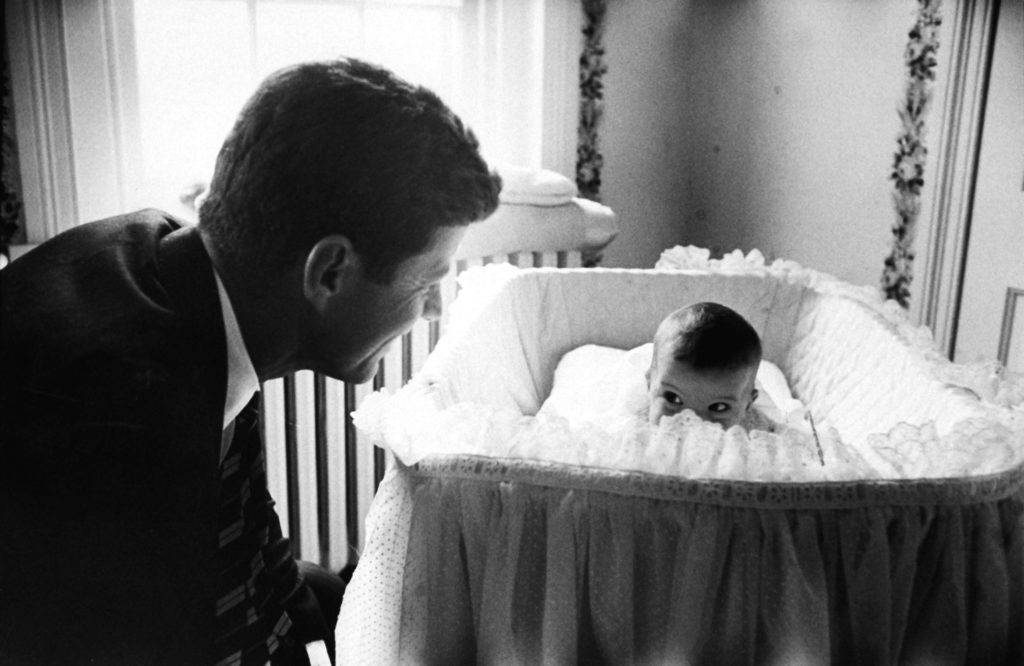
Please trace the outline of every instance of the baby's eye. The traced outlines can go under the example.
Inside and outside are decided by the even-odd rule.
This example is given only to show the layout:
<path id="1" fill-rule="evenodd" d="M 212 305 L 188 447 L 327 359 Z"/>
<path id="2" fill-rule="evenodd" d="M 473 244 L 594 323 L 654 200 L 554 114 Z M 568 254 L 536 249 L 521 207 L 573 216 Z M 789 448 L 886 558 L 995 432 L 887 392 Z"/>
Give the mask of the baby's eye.
<path id="1" fill-rule="evenodd" d="M 674 392 L 670 391 L 665 391 L 662 396 L 665 401 L 673 405 L 682 406 L 683 402 L 683 398 Z"/>
<path id="2" fill-rule="evenodd" d="M 709 405 L 708 410 L 714 413 L 722 413 L 726 412 L 730 410 L 730 405 L 726 403 L 722 402 L 716 402 Z"/>

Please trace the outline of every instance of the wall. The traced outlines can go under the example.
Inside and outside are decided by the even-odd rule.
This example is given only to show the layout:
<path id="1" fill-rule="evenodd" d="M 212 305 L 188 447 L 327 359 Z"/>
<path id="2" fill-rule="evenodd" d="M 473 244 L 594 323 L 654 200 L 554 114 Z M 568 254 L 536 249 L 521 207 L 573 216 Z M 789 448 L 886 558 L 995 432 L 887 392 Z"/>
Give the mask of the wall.
<path id="1" fill-rule="evenodd" d="M 888 175 L 899 124 L 896 112 L 904 86 L 903 51 L 916 9 L 915 2 L 795 0 L 772 2 L 733 0 L 610 0 L 606 33 L 607 59 L 605 124 L 602 137 L 605 160 L 603 200 L 619 213 L 622 233 L 606 254 L 605 265 L 650 267 L 663 248 L 676 244 L 694 244 L 723 250 L 760 248 L 769 257 L 786 257 L 857 283 L 877 284 L 888 247 L 893 216 Z"/>
<path id="2" fill-rule="evenodd" d="M 602 198 L 617 213 L 621 232 L 606 252 L 603 266 L 652 267 L 661 250 L 683 242 L 686 238 L 682 215 L 687 206 L 686 191 L 681 187 L 687 171 L 688 139 L 681 110 L 686 105 L 686 83 L 679 64 L 686 61 L 681 47 L 687 21 L 687 3 L 674 0 L 609 0 L 605 31 L 606 62 L 609 69 L 605 77 L 605 108 L 599 133 L 605 167 L 602 176 Z"/>

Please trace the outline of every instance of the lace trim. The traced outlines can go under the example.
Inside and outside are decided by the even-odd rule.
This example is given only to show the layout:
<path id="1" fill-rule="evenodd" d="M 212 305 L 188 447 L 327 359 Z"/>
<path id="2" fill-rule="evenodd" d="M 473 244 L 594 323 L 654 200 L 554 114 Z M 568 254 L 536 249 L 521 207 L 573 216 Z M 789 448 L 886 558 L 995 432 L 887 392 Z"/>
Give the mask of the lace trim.
<path id="1" fill-rule="evenodd" d="M 816 437 L 787 426 L 777 433 L 735 428 L 725 431 L 686 410 L 656 426 L 626 418 L 608 427 L 587 423 L 574 424 L 556 415 L 525 416 L 511 409 L 487 404 L 462 402 L 442 409 L 439 388 L 413 381 L 394 395 L 370 394 L 353 415 L 355 425 L 375 445 L 389 450 L 406 465 L 437 456 L 489 456 L 499 459 L 574 465 L 593 470 L 628 471 L 659 476 L 764 483 L 852 482 L 917 479 L 982 478 L 1024 465 L 1018 432 L 995 420 L 969 419 L 957 424 L 941 438 L 932 426 L 897 426 L 887 435 L 872 437 L 862 448 L 844 444 L 832 428 L 819 424 Z"/>
<path id="2" fill-rule="evenodd" d="M 842 509 L 889 506 L 924 506 L 973 505 L 1015 498 L 1024 502 L 1024 465 L 998 474 L 966 478 L 891 481 L 885 480 L 806 483 L 765 483 L 703 479 L 690 480 L 640 472 L 614 471 L 554 463 L 476 456 L 442 456 L 430 456 L 410 467 L 397 463 L 403 472 L 417 479 L 453 479 L 484 483 L 514 482 L 533 486 L 603 492 L 645 498 L 721 506 L 763 509 Z"/>
<path id="3" fill-rule="evenodd" d="M 828 275 L 780 259 L 768 266 L 756 250 L 744 256 L 739 250 L 719 259 L 710 259 L 707 249 L 677 247 L 664 253 L 655 272 L 704 271 L 726 275 L 760 275 L 865 305 L 885 326 L 876 338 L 884 341 L 890 333 L 898 338 L 901 359 L 933 380 L 926 388 L 970 394 L 970 413 L 946 410 L 931 417 L 946 419 L 940 431 L 932 420 L 915 425 L 896 421 L 875 433 L 868 432 L 865 441 L 848 447 L 828 430 L 828 409 L 817 426 L 826 466 L 818 464 L 818 451 L 811 457 L 804 437 L 779 438 L 759 431 L 734 436 L 700 422 L 684 422 L 681 429 L 640 430 L 640 439 L 609 430 L 576 431 L 555 419 L 536 419 L 504 406 L 465 403 L 445 374 L 458 368 L 456 348 L 438 346 L 421 373 L 394 396 L 369 395 L 354 415 L 357 427 L 408 465 L 433 456 L 487 456 L 595 468 L 630 470 L 622 473 L 680 476 L 683 483 L 705 478 L 728 484 L 773 482 L 789 488 L 842 483 L 872 486 L 888 483 L 905 488 L 917 483 L 949 484 L 948 478 L 969 489 L 1019 469 L 1024 460 L 1024 383 L 989 365 L 968 366 L 949 362 L 936 349 L 927 328 L 913 326 L 897 303 L 884 301 L 874 288 L 852 286 Z M 444 339 L 455 340 L 486 310 L 503 311 L 514 304 L 516 292 L 504 286 L 526 272 L 536 276 L 549 268 L 523 271 L 505 265 L 490 265 L 462 273 L 463 290 L 451 309 L 451 327 Z M 860 390 L 855 397 L 859 402 L 836 417 L 861 414 L 871 419 L 878 395 Z M 905 391 L 898 396 L 906 403 L 915 397 Z M 831 368 L 834 377 L 844 372 L 839 365 Z M 823 393 L 843 398 L 823 385 Z M 858 306 L 845 315 L 862 315 Z"/>

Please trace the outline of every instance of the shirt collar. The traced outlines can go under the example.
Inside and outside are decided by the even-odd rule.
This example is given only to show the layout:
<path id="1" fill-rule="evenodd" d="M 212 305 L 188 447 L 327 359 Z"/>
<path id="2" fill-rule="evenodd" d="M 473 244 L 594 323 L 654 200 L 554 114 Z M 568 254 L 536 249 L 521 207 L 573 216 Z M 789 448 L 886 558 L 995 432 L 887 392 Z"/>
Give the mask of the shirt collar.
<path id="1" fill-rule="evenodd" d="M 214 270 L 224 323 L 227 349 L 227 386 L 223 422 L 224 427 L 228 426 L 248 403 L 259 388 L 259 380 L 246 348 L 236 317 L 226 290 L 219 276 Z"/>

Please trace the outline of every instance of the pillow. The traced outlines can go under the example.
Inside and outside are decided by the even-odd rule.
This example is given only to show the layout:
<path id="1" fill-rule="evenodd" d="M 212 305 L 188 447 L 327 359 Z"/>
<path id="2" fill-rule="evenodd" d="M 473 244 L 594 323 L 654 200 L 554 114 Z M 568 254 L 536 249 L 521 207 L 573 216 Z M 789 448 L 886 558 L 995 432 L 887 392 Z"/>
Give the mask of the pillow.
<path id="1" fill-rule="evenodd" d="M 574 182 L 564 175 L 545 169 L 532 169 L 518 166 L 502 165 L 496 168 L 502 177 L 503 185 L 499 197 L 500 202 L 504 204 L 546 206 L 556 206 L 566 204 L 579 194 Z"/>
<path id="2" fill-rule="evenodd" d="M 629 351 L 600 345 L 585 345 L 570 351 L 563 356 L 555 370 L 552 391 L 537 414 L 552 414 L 574 421 L 587 421 L 595 423 L 608 423 L 617 418 L 646 411 L 646 372 L 650 363 L 652 344 L 648 343 Z"/>
<path id="3" fill-rule="evenodd" d="M 640 414 L 645 417 L 648 403 L 646 373 L 650 366 L 653 349 L 652 342 L 628 350 L 596 345 L 585 345 L 569 351 L 563 356 L 555 370 L 552 391 L 537 414 L 552 414 L 577 422 L 588 422 L 607 425 L 623 417 Z M 753 406 L 773 421 L 795 425 L 803 423 L 805 411 L 803 404 L 793 397 L 784 374 L 775 364 L 762 360 L 757 373 L 756 384 L 759 394 Z"/>

